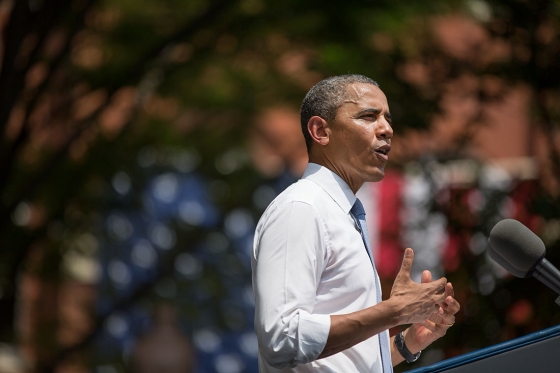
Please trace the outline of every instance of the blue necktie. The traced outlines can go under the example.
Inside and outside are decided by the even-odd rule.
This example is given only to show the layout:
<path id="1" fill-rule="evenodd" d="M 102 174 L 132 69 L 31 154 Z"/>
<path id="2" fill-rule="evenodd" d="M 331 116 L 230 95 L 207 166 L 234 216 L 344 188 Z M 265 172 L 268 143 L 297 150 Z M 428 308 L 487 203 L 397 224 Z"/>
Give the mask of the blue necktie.
<path id="1" fill-rule="evenodd" d="M 357 198 L 350 212 L 354 217 L 356 221 L 358 229 L 360 232 L 365 245 L 366 250 L 373 266 L 377 298 L 377 303 L 382 302 L 381 289 L 376 271 L 368 236 L 367 226 L 365 218 L 365 211 L 360 200 Z M 381 353 L 381 358 L 383 369 L 383 373 L 391 373 L 393 372 L 389 346 L 389 340 L 386 332 L 382 332 L 378 334 Z"/>

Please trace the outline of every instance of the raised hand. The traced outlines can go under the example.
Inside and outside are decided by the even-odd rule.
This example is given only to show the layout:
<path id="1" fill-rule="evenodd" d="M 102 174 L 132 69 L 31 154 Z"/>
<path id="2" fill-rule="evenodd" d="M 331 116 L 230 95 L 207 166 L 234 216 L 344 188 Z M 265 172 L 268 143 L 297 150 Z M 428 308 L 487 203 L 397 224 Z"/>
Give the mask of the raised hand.
<path id="1" fill-rule="evenodd" d="M 445 289 L 446 298 L 444 303 L 440 305 L 438 312 L 433 314 L 426 320 L 420 323 L 414 323 L 409 330 L 410 336 L 413 340 L 419 347 L 419 349 L 423 349 L 435 341 L 445 335 L 447 331 L 455 322 L 455 315 L 460 309 L 460 305 L 454 298 L 454 291 L 451 283 L 447 283 Z M 430 283 L 432 280 L 431 272 L 426 270 L 422 274 L 422 283 Z"/>
<path id="2" fill-rule="evenodd" d="M 431 282 L 431 274 L 429 280 L 420 284 L 415 282 L 410 278 L 410 274 L 414 257 L 414 251 L 408 247 L 405 251 L 401 268 L 393 284 L 389 301 L 392 302 L 399 318 L 399 324 L 423 323 L 438 315 L 439 310 L 447 307 L 445 301 L 448 296 L 447 291 L 447 281 L 444 277 Z"/>

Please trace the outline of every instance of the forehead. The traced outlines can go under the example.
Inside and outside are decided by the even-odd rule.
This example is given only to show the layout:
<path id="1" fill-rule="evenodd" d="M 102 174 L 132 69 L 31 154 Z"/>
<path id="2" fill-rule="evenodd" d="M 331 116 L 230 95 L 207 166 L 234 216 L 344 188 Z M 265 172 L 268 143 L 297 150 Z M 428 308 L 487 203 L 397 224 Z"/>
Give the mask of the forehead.
<path id="1" fill-rule="evenodd" d="M 388 105 L 386 97 L 380 88 L 372 84 L 362 83 L 353 83 L 346 86 L 346 96 L 343 100 L 341 106 L 353 106 L 362 108 L 365 106 L 375 106 L 379 109 L 388 109 Z"/>

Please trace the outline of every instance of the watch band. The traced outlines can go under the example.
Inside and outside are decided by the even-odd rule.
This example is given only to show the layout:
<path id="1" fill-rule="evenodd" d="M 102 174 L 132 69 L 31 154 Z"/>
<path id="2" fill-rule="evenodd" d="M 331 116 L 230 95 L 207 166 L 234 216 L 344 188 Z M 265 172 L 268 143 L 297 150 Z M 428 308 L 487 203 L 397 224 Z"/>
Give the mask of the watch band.
<path id="1" fill-rule="evenodd" d="M 417 360 L 420 357 L 422 350 L 415 354 L 412 354 L 408 349 L 405 343 L 404 336 L 404 332 L 402 331 L 396 335 L 394 339 L 394 343 L 397 349 L 404 359 L 409 363 L 411 363 Z"/>

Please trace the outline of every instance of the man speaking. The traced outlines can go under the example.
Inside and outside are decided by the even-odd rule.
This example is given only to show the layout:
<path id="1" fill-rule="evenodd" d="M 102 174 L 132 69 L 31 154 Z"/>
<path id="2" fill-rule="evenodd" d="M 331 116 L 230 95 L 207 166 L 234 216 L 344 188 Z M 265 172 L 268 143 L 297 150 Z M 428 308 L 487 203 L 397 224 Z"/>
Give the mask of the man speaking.
<path id="1" fill-rule="evenodd" d="M 453 323 L 460 307 L 454 296 L 452 285 L 444 278 L 432 281 L 430 271 L 423 271 L 421 285 L 409 279 L 415 253 L 409 248 L 405 250 L 402 266 L 394 282 L 389 298 L 382 302 L 380 285 L 368 240 L 364 209 L 355 194 L 364 182 L 376 182 L 383 178 L 393 135 L 391 117 L 386 97 L 375 81 L 360 75 L 343 75 L 326 79 L 313 86 L 304 99 L 301 108 L 301 122 L 309 157 L 309 163 L 301 180 L 289 187 L 269 205 L 257 225 L 252 256 L 253 280 L 256 308 L 255 325 L 259 346 L 259 372 L 392 372 L 392 366 L 404 361 L 415 361 L 423 349 L 442 336 Z M 402 324 L 412 324 L 405 331 L 390 339 L 388 329 Z"/>

